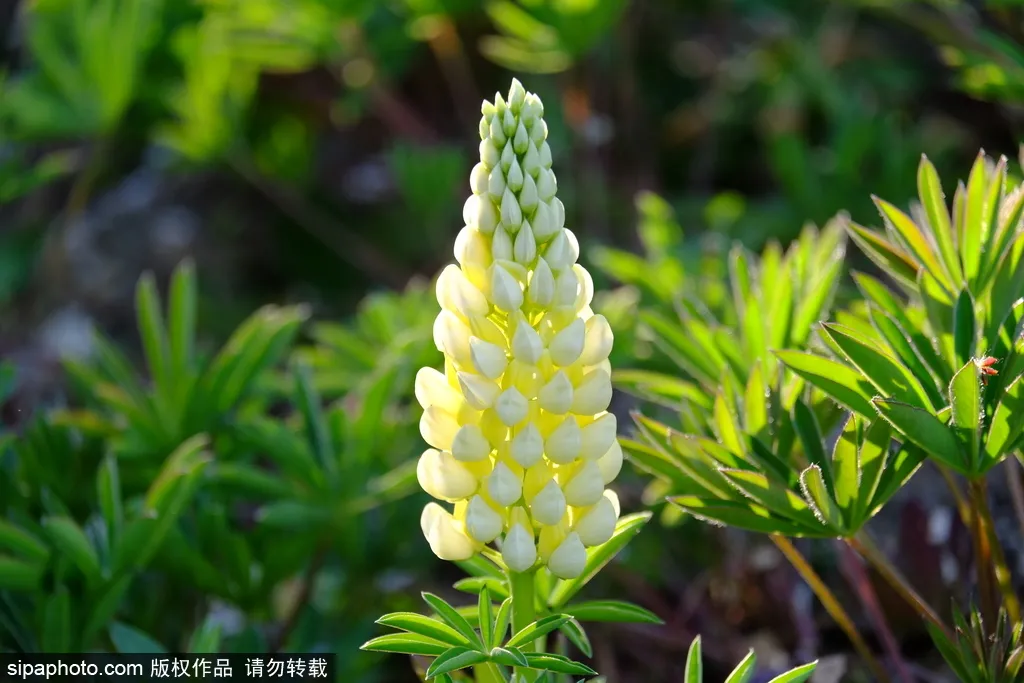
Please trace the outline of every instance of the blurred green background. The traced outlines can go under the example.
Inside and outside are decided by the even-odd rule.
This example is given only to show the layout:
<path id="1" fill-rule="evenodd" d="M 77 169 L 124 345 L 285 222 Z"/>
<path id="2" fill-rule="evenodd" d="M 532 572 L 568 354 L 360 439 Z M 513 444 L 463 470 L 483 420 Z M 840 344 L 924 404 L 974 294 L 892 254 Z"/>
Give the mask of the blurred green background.
<path id="1" fill-rule="evenodd" d="M 443 590 L 459 573 L 432 558 L 416 523 L 424 501 L 412 469 L 421 449 L 411 382 L 417 367 L 438 363 L 429 328 L 436 311 L 430 280 L 449 260 L 477 151 L 478 104 L 517 77 L 544 100 L 561 200 L 601 294 L 596 303 L 616 325 L 619 367 L 658 363 L 632 326 L 638 301 L 671 298 L 687 267 L 721 278 L 727 245 L 738 240 L 753 249 L 796 238 L 806 223 L 824 224 L 842 209 L 866 224 L 875 222 L 870 196 L 910 198 L 921 153 L 952 178 L 979 150 L 1015 155 L 1024 108 L 1024 10 L 1013 0 L 518 0 L 4 0 L 0 2 L 0 399 L 0 650 L 142 649 L 339 651 L 344 682 L 416 680 L 408 661 L 355 652 L 385 609 L 415 609 L 418 590 Z M 686 523 L 679 529 L 648 529 L 623 562 L 607 570 L 601 595 L 619 594 L 657 611 L 667 626 L 595 632 L 596 665 L 613 681 L 675 681 L 688 639 L 702 630 L 709 659 L 727 663 L 763 632 L 779 656 L 844 650 L 821 619 L 821 638 L 806 637 L 772 596 L 800 594 L 790 574 L 758 565 L 747 540 Z M 628 471 L 619 485 L 625 510 L 640 509 L 643 486 Z"/>

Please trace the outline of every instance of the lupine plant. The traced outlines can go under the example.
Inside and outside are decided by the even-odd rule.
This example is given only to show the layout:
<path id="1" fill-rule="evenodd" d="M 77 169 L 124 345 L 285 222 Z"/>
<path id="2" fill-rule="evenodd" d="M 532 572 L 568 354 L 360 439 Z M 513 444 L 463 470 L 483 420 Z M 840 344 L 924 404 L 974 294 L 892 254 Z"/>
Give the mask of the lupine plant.
<path id="1" fill-rule="evenodd" d="M 437 297 L 442 309 L 434 324 L 434 342 L 444 355 L 444 370 L 426 367 L 416 377 L 416 397 L 424 410 L 420 432 L 429 446 L 416 467 L 421 486 L 436 500 L 424 508 L 420 526 L 433 552 L 441 559 L 458 562 L 474 576 L 456 586 L 478 594 L 478 605 L 459 611 L 432 593 L 422 595 L 436 617 L 407 613 L 387 614 L 379 622 L 403 631 L 366 642 L 363 649 L 433 656 L 424 677 L 452 681 L 456 673 L 472 667 L 476 682 L 559 680 L 558 675 L 595 675 L 593 669 L 548 648 L 548 636 L 558 631 L 587 655 L 593 654 L 580 621 L 659 621 L 655 615 L 637 606 L 617 601 L 573 602 L 569 601 L 628 541 L 649 516 L 620 516 L 619 499 L 607 486 L 617 477 L 623 463 L 615 413 L 610 412 L 612 331 L 606 319 L 592 312 L 593 282 L 579 259 L 577 238 L 564 225 L 564 208 L 559 200 L 541 100 L 514 80 L 506 100 L 500 95 L 482 105 L 480 161 L 472 170 L 463 228 L 454 245 L 457 264 L 446 266 L 437 281 Z M 739 672 L 734 680 L 747 681 L 750 675 Z M 492 605 L 492 596 L 505 599 Z"/>
<path id="2" fill-rule="evenodd" d="M 880 680 L 889 680 L 840 603 L 786 537 L 840 538 L 865 558 L 918 611 L 947 662 L 963 680 L 992 682 L 1017 679 L 1024 665 L 1019 603 L 989 509 L 984 476 L 1019 448 L 1024 422 L 1021 402 L 1024 244 L 1020 231 L 1024 186 L 1007 187 L 1006 159 L 994 162 L 981 155 L 947 207 L 935 168 L 923 158 L 918 175 L 920 201 L 907 212 L 876 198 L 886 230 L 870 230 L 841 217 L 850 235 L 896 288 L 864 272 L 853 275 L 862 298 L 820 326 L 820 343 L 809 335 L 812 323 L 826 313 L 842 254 L 830 238 L 807 233 L 782 259 L 770 249 L 758 263 L 736 250 L 729 273 L 737 313 L 731 326 L 700 316 L 694 323 L 692 301 L 676 305 L 683 319 L 674 325 L 656 311 L 640 314 L 661 347 L 677 362 L 683 377 L 625 371 L 615 378 L 626 389 L 678 413 L 679 429 L 653 418 L 654 408 L 635 415 L 637 437 L 621 441 L 632 462 L 661 481 L 658 490 L 685 512 L 708 521 L 768 534 L 804 577 Z M 953 631 L 883 554 L 864 526 L 927 460 L 944 474 L 975 541 L 980 613 L 958 617 Z M 1014 461 L 1010 477 L 1021 476 Z M 967 479 L 966 496 L 957 477 Z"/>

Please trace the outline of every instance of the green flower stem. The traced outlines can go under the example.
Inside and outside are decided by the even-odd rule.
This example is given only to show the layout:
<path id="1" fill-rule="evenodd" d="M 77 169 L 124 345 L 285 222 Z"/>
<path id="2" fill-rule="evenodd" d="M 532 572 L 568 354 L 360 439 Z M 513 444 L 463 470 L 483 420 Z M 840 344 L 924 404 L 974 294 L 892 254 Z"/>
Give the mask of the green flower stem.
<path id="1" fill-rule="evenodd" d="M 535 601 L 535 568 L 524 572 L 517 572 L 509 571 L 508 575 L 510 592 L 512 600 L 512 636 L 536 620 Z M 532 683 L 534 672 L 528 669 L 516 667 L 514 680 L 518 683 L 523 680 L 527 683 Z M 536 642 L 523 643 L 520 649 L 525 652 L 536 652 Z"/>
<path id="2" fill-rule="evenodd" d="M 948 467 L 940 463 L 935 463 L 940 474 L 944 479 L 954 498 L 957 510 L 964 525 L 970 528 L 971 524 L 971 519 L 970 506 L 962 491 L 957 483 L 955 473 Z"/>
<path id="3" fill-rule="evenodd" d="M 922 617 L 941 630 L 950 640 L 954 640 L 953 634 L 938 615 L 916 591 L 898 569 L 892 564 L 867 533 L 865 529 L 854 536 L 843 540 L 848 544 L 870 563 L 905 601 Z"/>
<path id="4" fill-rule="evenodd" d="M 992 585 L 993 573 L 998 589 L 1002 594 L 1003 604 L 1012 622 L 1019 622 L 1021 617 L 1021 607 L 1012 584 L 1012 577 L 1001 545 L 996 534 L 988 499 L 987 484 L 983 476 L 970 482 L 969 489 L 973 506 L 977 513 L 971 529 L 975 538 L 979 586 L 982 596 L 983 610 L 987 610 L 986 623 L 994 625 L 999 606 L 996 587 Z"/>
<path id="5" fill-rule="evenodd" d="M 788 538 L 778 534 L 772 534 L 770 538 L 812 590 L 832 618 L 847 636 L 858 653 L 872 671 L 877 680 L 887 683 L 891 681 L 885 669 L 873 654 L 851 618 L 833 593 Z"/>
<path id="6" fill-rule="evenodd" d="M 487 663 L 474 666 L 473 669 L 475 683 L 506 683 L 506 678 L 502 675 L 494 664 Z"/>

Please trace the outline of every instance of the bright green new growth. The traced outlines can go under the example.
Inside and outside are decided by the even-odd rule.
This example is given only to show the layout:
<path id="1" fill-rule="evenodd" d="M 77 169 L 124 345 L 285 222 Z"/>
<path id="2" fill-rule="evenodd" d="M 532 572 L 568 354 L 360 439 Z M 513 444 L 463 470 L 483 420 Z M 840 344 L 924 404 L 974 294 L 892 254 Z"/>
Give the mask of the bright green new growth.
<path id="1" fill-rule="evenodd" d="M 693 640 L 688 652 L 683 683 L 703 683 L 703 661 L 700 635 Z M 749 683 L 756 672 L 756 655 L 752 649 L 727 677 L 723 683 Z M 818 666 L 816 661 L 792 669 L 773 678 L 767 683 L 802 683 L 808 680 Z"/>

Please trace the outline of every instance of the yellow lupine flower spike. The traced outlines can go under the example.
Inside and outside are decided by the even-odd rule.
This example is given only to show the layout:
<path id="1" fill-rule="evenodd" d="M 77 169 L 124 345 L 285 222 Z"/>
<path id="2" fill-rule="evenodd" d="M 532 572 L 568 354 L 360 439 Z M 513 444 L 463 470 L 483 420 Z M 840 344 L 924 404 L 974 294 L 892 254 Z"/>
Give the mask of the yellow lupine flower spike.
<path id="1" fill-rule="evenodd" d="M 422 511 L 421 526 L 434 554 L 445 560 L 466 560 L 494 541 L 511 571 L 525 572 L 541 561 L 559 578 L 574 578 L 583 571 L 587 547 L 604 544 L 612 534 L 620 511 L 616 493 L 605 488 L 618 475 L 622 464 L 615 416 L 607 411 L 612 395 L 609 360 L 613 336 L 607 320 L 590 309 L 594 286 L 588 272 L 577 261 L 580 247 L 573 233 L 564 227 L 565 211 L 558 197 L 542 102 L 514 79 L 506 101 L 500 94 L 482 104 L 480 159 L 469 177 L 472 192 L 463 209 L 465 225 L 455 242 L 455 263 L 445 268 L 437 281 L 437 298 L 442 309 L 434 324 L 434 344 L 445 354 L 445 372 L 423 367 L 417 375 L 415 394 L 424 411 L 420 424 L 422 437 L 431 447 L 422 454 L 417 471 L 420 484 L 432 497 L 453 505 L 453 510 L 432 502 Z"/>

